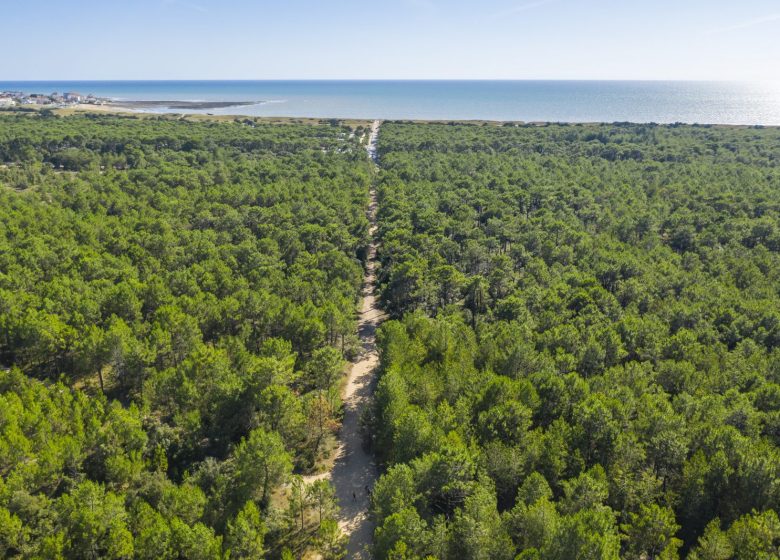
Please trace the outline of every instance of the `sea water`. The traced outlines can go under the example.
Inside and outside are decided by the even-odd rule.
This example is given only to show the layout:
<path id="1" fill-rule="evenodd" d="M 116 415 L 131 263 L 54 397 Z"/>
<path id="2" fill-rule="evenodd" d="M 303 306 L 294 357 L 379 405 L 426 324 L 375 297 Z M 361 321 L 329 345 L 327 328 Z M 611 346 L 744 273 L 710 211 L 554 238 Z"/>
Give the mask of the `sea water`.
<path id="1" fill-rule="evenodd" d="M 0 91 L 13 90 L 31 93 L 74 92 L 121 100 L 150 101 L 215 101 L 252 102 L 254 104 L 207 110 L 174 110 L 178 112 L 295 117 L 434 120 L 468 120 L 583 122 L 636 122 L 765 125 L 780 125 L 780 82 L 756 82 L 584 81 L 130 81 L 14 82 L 0 81 Z M 164 106 L 153 111 L 172 112 Z"/>

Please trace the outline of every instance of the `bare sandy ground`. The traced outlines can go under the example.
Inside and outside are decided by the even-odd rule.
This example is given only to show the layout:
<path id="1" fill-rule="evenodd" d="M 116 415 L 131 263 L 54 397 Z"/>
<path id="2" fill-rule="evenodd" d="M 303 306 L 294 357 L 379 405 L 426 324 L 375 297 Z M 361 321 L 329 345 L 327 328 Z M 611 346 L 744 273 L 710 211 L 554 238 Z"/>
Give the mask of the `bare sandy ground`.
<path id="1" fill-rule="evenodd" d="M 360 419 L 364 409 L 368 405 L 375 386 L 378 357 L 375 341 L 375 333 L 384 316 L 377 304 L 375 291 L 376 283 L 376 242 L 372 241 L 369 250 L 368 261 L 363 282 L 363 296 L 359 320 L 359 334 L 362 345 L 362 352 L 350 369 L 343 397 L 345 411 L 333 468 L 330 472 L 303 478 L 307 484 L 319 479 L 331 479 L 340 505 L 340 527 L 349 538 L 347 559 L 369 559 L 368 548 L 372 539 L 374 527 L 369 517 L 370 496 L 368 490 L 372 489 L 378 474 L 373 458 L 364 448 L 363 437 L 360 427 Z M 366 148 L 370 158 L 376 163 L 376 145 L 380 122 L 374 121 Z M 372 186 L 368 214 L 371 225 L 370 235 L 375 239 L 376 225 L 376 193 Z"/>

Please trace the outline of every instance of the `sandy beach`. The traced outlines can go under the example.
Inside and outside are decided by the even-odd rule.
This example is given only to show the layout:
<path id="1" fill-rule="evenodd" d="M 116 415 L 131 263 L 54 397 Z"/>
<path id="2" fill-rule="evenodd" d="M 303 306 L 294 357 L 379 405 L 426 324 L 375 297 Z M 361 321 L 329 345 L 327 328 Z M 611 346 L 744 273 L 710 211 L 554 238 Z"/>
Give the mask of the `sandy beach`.
<path id="1" fill-rule="evenodd" d="M 187 101 L 165 100 L 123 100 L 99 104 L 89 103 L 75 104 L 68 108 L 80 111 L 103 112 L 132 112 L 136 113 L 141 112 L 155 113 L 160 112 L 169 112 L 174 113 L 179 112 L 202 111 L 255 105 L 263 102 L 253 101 Z"/>

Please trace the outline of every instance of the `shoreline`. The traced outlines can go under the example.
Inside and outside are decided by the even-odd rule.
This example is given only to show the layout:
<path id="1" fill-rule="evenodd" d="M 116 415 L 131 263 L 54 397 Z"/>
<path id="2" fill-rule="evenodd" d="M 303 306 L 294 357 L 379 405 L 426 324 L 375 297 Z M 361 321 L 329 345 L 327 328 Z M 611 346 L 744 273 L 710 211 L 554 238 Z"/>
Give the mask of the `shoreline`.
<path id="1" fill-rule="evenodd" d="M 757 128 L 776 129 L 780 128 L 780 124 L 734 124 L 712 123 L 668 123 L 629 121 L 535 121 L 479 119 L 456 119 L 380 119 L 385 122 L 392 123 L 458 125 L 525 126 L 545 126 L 554 125 L 577 126 L 626 125 L 635 125 L 664 127 L 679 126 L 706 128 Z M 216 114 L 146 111 L 139 108 L 133 108 L 118 104 L 98 106 L 91 105 L 75 106 L 78 112 L 94 112 L 138 115 L 205 118 L 211 118 L 220 120 L 251 119 L 259 121 L 312 122 L 326 122 L 330 121 L 353 122 L 372 122 L 377 119 L 371 117 L 359 118 L 271 115 L 229 114 Z M 249 105 L 256 104 L 250 101 Z"/>
<path id="2" fill-rule="evenodd" d="M 528 81 L 487 83 L 467 81 L 461 86 L 435 81 L 374 82 L 370 81 L 302 81 L 256 82 L 260 85 L 235 85 L 232 81 L 185 82 L 140 82 L 138 86 L 130 82 L 42 82 L 38 85 L 21 82 L 0 82 L 0 104 L 9 104 L 2 97 L 12 97 L 10 103 L 55 107 L 56 103 L 44 103 L 44 98 L 67 101 L 59 106 L 67 109 L 78 102 L 130 111 L 162 113 L 213 113 L 220 115 L 338 119 L 405 120 L 416 122 L 462 121 L 583 123 L 604 122 L 744 126 L 780 126 L 780 90 L 759 84 L 739 86 L 692 85 L 668 86 L 629 81 L 615 84 L 587 81 L 581 84 L 565 81 L 558 85 Z M 74 92 L 58 94 L 63 88 L 91 92 L 85 96 Z M 41 90 L 56 89 L 52 94 L 24 93 L 36 89 Z"/>
<path id="3" fill-rule="evenodd" d="M 34 107 L 25 110 L 0 108 L 0 114 L 27 113 L 49 110 L 60 116 L 90 113 L 140 117 L 165 117 L 182 119 L 230 121 L 238 119 L 250 119 L 258 122 L 289 123 L 327 123 L 333 121 L 348 123 L 370 123 L 377 119 L 369 117 L 363 118 L 269 115 L 256 115 L 236 113 L 222 113 L 216 114 L 199 112 L 152 110 L 155 106 L 161 109 L 169 108 L 172 103 L 212 104 L 221 103 L 220 108 L 260 104 L 264 102 L 186 102 L 164 101 L 139 101 L 127 102 L 123 101 L 103 104 L 75 104 L 64 108 Z M 380 119 L 387 123 L 492 126 L 540 127 L 554 125 L 571 126 L 632 125 L 665 127 L 678 126 L 705 128 L 765 129 L 780 129 L 780 124 L 735 124 L 713 123 L 669 123 L 630 121 L 533 121 L 477 119 L 454 119 Z M 193 111 L 209 109 L 194 109 L 189 107 Z"/>

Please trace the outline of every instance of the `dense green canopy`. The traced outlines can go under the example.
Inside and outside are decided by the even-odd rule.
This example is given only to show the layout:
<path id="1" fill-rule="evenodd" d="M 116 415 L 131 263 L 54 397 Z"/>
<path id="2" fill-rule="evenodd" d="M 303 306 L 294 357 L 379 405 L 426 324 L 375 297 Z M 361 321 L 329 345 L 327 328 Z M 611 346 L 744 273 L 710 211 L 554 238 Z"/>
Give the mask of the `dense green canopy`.
<path id="1" fill-rule="evenodd" d="M 749 560 L 780 556 L 780 129 L 674 125 L 506 125 L 384 123 L 379 137 L 379 289 L 390 320 L 380 329 L 381 379 L 365 427 L 384 474 L 371 490 L 375 532 L 373 551 L 377 558 Z M 274 125 L 251 119 L 217 122 L 158 117 L 72 116 L 31 113 L 0 117 L 0 558 L 290 558 L 316 550 L 327 559 L 343 556 L 333 488 L 325 480 L 306 486 L 300 478 L 322 460 L 339 418 L 342 367 L 359 351 L 354 318 L 370 235 L 366 209 L 373 172 L 355 131 L 338 123 Z"/>
<path id="2" fill-rule="evenodd" d="M 373 419 L 374 447 L 389 467 L 373 494 L 377 523 L 375 551 L 379 558 L 489 558 L 493 559 L 652 558 L 778 558 L 780 491 L 780 129 L 636 125 L 489 126 L 385 123 L 379 146 L 383 171 L 379 193 L 381 288 L 388 311 L 399 320 L 386 323 L 380 334 L 382 372 Z"/>
<path id="3" fill-rule="evenodd" d="M 186 122 L 170 118 L 70 117 L 21 115 L 0 117 L 0 363 L 7 368 L 0 377 L 0 557 L 55 558 L 256 558 L 264 549 L 280 554 L 298 528 L 271 507 L 273 494 L 291 473 L 312 468 L 338 416 L 338 385 L 343 362 L 356 351 L 355 314 L 369 227 L 365 214 L 371 170 L 351 129 L 337 125 L 271 125 L 249 120 L 233 122 Z"/>

